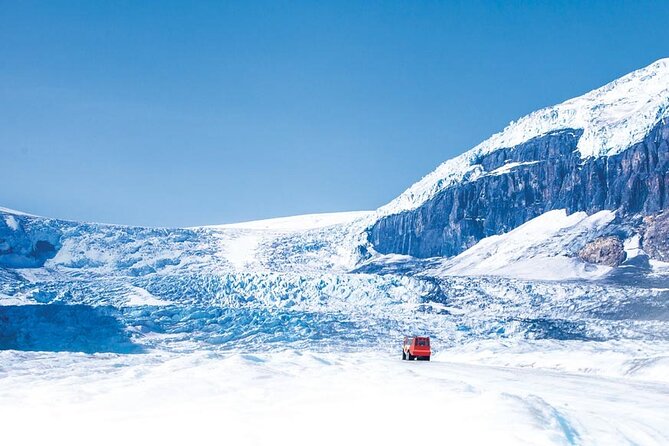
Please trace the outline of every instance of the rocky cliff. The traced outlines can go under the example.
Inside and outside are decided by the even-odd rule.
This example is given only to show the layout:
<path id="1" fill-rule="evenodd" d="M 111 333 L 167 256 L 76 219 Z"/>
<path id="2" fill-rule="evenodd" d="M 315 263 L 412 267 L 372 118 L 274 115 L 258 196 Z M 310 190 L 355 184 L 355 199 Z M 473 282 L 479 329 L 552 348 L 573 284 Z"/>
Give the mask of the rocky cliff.
<path id="1" fill-rule="evenodd" d="M 577 148 L 584 131 L 577 129 L 565 129 L 548 133 L 512 147 L 498 149 L 471 160 L 472 170 L 478 174 L 451 185 L 413 209 L 380 218 L 368 231 L 369 240 L 378 252 L 406 254 L 421 258 L 437 256 L 451 256 L 462 252 L 485 237 L 506 232 L 535 217 L 553 209 L 565 209 L 569 212 L 584 211 L 592 213 L 602 210 L 618 210 L 622 218 L 640 215 L 656 215 L 669 207 L 669 118 L 659 120 L 640 142 L 611 156 L 592 156 L 584 158 Z"/>

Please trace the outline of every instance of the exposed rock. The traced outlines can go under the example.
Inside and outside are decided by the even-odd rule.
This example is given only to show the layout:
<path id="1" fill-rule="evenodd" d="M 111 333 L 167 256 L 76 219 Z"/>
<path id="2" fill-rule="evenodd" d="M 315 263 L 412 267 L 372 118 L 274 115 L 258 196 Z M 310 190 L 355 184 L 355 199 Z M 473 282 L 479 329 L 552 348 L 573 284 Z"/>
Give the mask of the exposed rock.
<path id="1" fill-rule="evenodd" d="M 580 250 L 578 256 L 583 260 L 587 262 L 599 265 L 605 265 L 613 267 L 619 266 L 626 258 L 623 241 L 619 238 L 615 236 L 609 236 L 607 237 L 600 237 L 589 243 Z"/>
<path id="2" fill-rule="evenodd" d="M 617 155 L 582 159 L 577 149 L 577 143 L 582 134 L 582 130 L 568 129 L 551 133 L 531 140 L 514 147 L 497 150 L 476 161 L 485 173 L 472 181 L 465 181 L 442 191 L 416 209 L 382 218 L 369 231 L 369 239 L 376 251 L 385 254 L 393 253 L 410 255 L 421 258 L 456 255 L 472 246 L 485 237 L 506 232 L 550 210 L 565 209 L 570 213 L 581 211 L 593 213 L 603 210 L 618 210 L 621 218 L 634 215 L 652 215 L 669 208 L 669 120 L 664 119 L 642 141 Z M 512 168 L 494 171 L 510 163 L 515 163 Z"/>
<path id="3" fill-rule="evenodd" d="M 644 251 L 648 254 L 650 258 L 666 262 L 669 262 L 669 212 L 665 212 L 656 216 L 649 216 L 644 219 L 644 224 L 645 228 L 643 236 L 642 247 Z"/>

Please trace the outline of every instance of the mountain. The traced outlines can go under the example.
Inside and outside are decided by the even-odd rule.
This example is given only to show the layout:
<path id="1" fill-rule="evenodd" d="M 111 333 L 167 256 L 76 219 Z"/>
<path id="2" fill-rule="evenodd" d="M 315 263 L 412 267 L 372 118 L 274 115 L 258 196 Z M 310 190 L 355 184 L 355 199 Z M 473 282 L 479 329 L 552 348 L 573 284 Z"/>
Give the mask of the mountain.
<path id="1" fill-rule="evenodd" d="M 302 216 L 226 225 L 174 229 L 137 227 L 63 221 L 0 208 L 0 320 L 0 348 L 126 352 L 134 349 L 233 348 L 240 340 L 253 350 L 317 342 L 320 347 L 346 348 L 355 337 L 392 351 L 396 339 L 408 332 L 428 333 L 438 342 L 449 345 L 499 338 L 600 340 L 669 338 L 668 311 L 669 275 L 668 198 L 669 61 L 662 60 L 581 97 L 528 115 L 468 152 L 442 165 L 392 202 L 376 211 Z"/>
<path id="2" fill-rule="evenodd" d="M 310 215 L 224 225 L 168 229 L 76 222 L 42 217 L 0 208 L 0 411 L 4 437 L 30 444 L 62 438 L 70 444 L 86 444 L 104 432 L 104 444 L 127 443 L 130 438 L 178 445 L 225 435 L 235 444 L 282 442 L 342 444 L 410 442 L 419 434 L 425 441 L 477 444 L 668 444 L 666 414 L 669 401 L 669 262 L 667 60 L 663 60 L 581 97 L 527 116 L 465 154 L 448 161 L 389 204 L 376 211 Z M 400 361 L 401 338 L 413 333 L 431 336 L 432 362 Z M 446 426 L 407 432 L 392 422 L 408 408 L 419 408 L 420 426 Z"/>
<path id="3" fill-rule="evenodd" d="M 660 260 L 669 258 L 665 243 L 642 236 L 646 231 L 667 234 L 666 226 L 656 221 L 656 216 L 666 210 L 669 205 L 669 59 L 663 59 L 582 96 L 535 112 L 512 123 L 505 129 L 462 155 L 444 163 L 379 211 L 380 217 L 368 231 L 369 239 L 375 251 L 384 254 L 404 254 L 420 258 L 458 255 L 486 237 L 505 233 L 549 211 L 565 208 L 568 214 L 581 211 L 591 214 L 604 210 L 615 211 L 621 225 L 611 226 L 608 236 L 623 240 L 637 235 L 647 244 L 644 248 Z"/>
<path id="4" fill-rule="evenodd" d="M 64 221 L 28 215 L 5 209 L 0 212 L 0 321 L 4 316 L 8 322 L 0 325 L 0 346 L 27 349 L 70 349 L 90 351 L 116 344 L 122 352 L 130 348 L 121 331 L 145 345 L 161 345 L 163 349 L 186 342 L 200 342 L 211 347 L 222 345 L 230 349 L 239 338 L 258 349 L 267 343 L 305 343 L 318 338 L 336 344 L 359 332 L 367 321 L 377 318 L 385 322 L 366 335 L 381 339 L 385 329 L 401 331 L 401 322 L 434 285 L 407 277 L 347 273 L 356 263 L 355 252 L 373 213 L 362 212 L 305 216 L 219 226 L 176 229 L 148 228 Z M 90 319 L 96 320 L 110 330 L 90 333 Z M 115 330 L 110 317 L 120 322 L 123 330 Z M 69 326 L 69 337 L 58 331 L 64 325 Z"/>

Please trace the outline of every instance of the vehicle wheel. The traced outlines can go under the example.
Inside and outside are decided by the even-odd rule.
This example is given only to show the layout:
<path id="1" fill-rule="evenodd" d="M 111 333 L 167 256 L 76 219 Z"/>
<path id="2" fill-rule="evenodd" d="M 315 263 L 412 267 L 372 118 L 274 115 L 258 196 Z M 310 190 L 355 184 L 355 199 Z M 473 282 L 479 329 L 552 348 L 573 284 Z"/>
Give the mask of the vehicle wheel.
<path id="1" fill-rule="evenodd" d="M 408 356 L 408 360 L 410 361 L 414 360 L 414 358 L 409 352 Z"/>

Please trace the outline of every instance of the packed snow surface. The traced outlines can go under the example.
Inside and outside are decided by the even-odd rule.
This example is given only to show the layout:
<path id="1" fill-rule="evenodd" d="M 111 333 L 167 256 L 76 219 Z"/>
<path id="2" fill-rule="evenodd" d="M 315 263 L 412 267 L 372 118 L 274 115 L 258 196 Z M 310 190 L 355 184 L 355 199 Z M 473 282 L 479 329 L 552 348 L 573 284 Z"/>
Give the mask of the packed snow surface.
<path id="1" fill-rule="evenodd" d="M 197 352 L 178 355 L 158 352 L 123 356 L 58 353 L 0 352 L 0 365 L 11 372 L 0 378 L 0 417 L 3 427 L 3 439 L 10 444 L 63 444 L 74 445 L 156 444 L 175 445 L 220 442 L 237 445 L 289 444 L 304 445 L 380 444 L 399 445 L 418 441 L 425 444 L 566 445 L 666 444 L 669 440 L 669 426 L 666 422 L 669 393 L 666 375 L 658 374 L 660 381 L 587 372 L 564 371 L 557 368 L 526 365 L 541 345 L 506 346 L 498 343 L 485 345 L 495 359 L 510 358 L 511 363 L 500 366 L 471 360 L 478 352 L 440 351 L 431 362 L 402 362 L 397 351 L 385 355 L 369 345 L 358 345 L 355 352 L 321 353 L 305 350 L 285 350 L 263 353 L 219 353 Z M 648 363 L 639 363 L 638 368 L 653 368 L 657 360 L 663 360 L 665 373 L 667 358 L 659 353 L 666 343 L 636 355 Z M 572 363 L 570 350 L 553 350 L 552 362 Z M 590 351 L 577 351 L 580 362 Z"/>
<path id="2" fill-rule="evenodd" d="M 379 209 L 380 215 L 389 215 L 416 208 L 442 190 L 464 179 L 473 180 L 486 173 L 475 163 L 478 158 L 502 148 L 510 148 L 536 137 L 561 129 L 582 129 L 583 133 L 578 142 L 577 148 L 583 158 L 614 155 L 641 141 L 651 128 L 661 120 L 669 116 L 669 58 L 659 60 L 648 66 L 628 74 L 604 86 L 579 97 L 534 112 L 510 124 L 501 132 L 494 135 L 467 152 L 443 163 L 435 170 L 413 185 L 393 201 Z"/>

